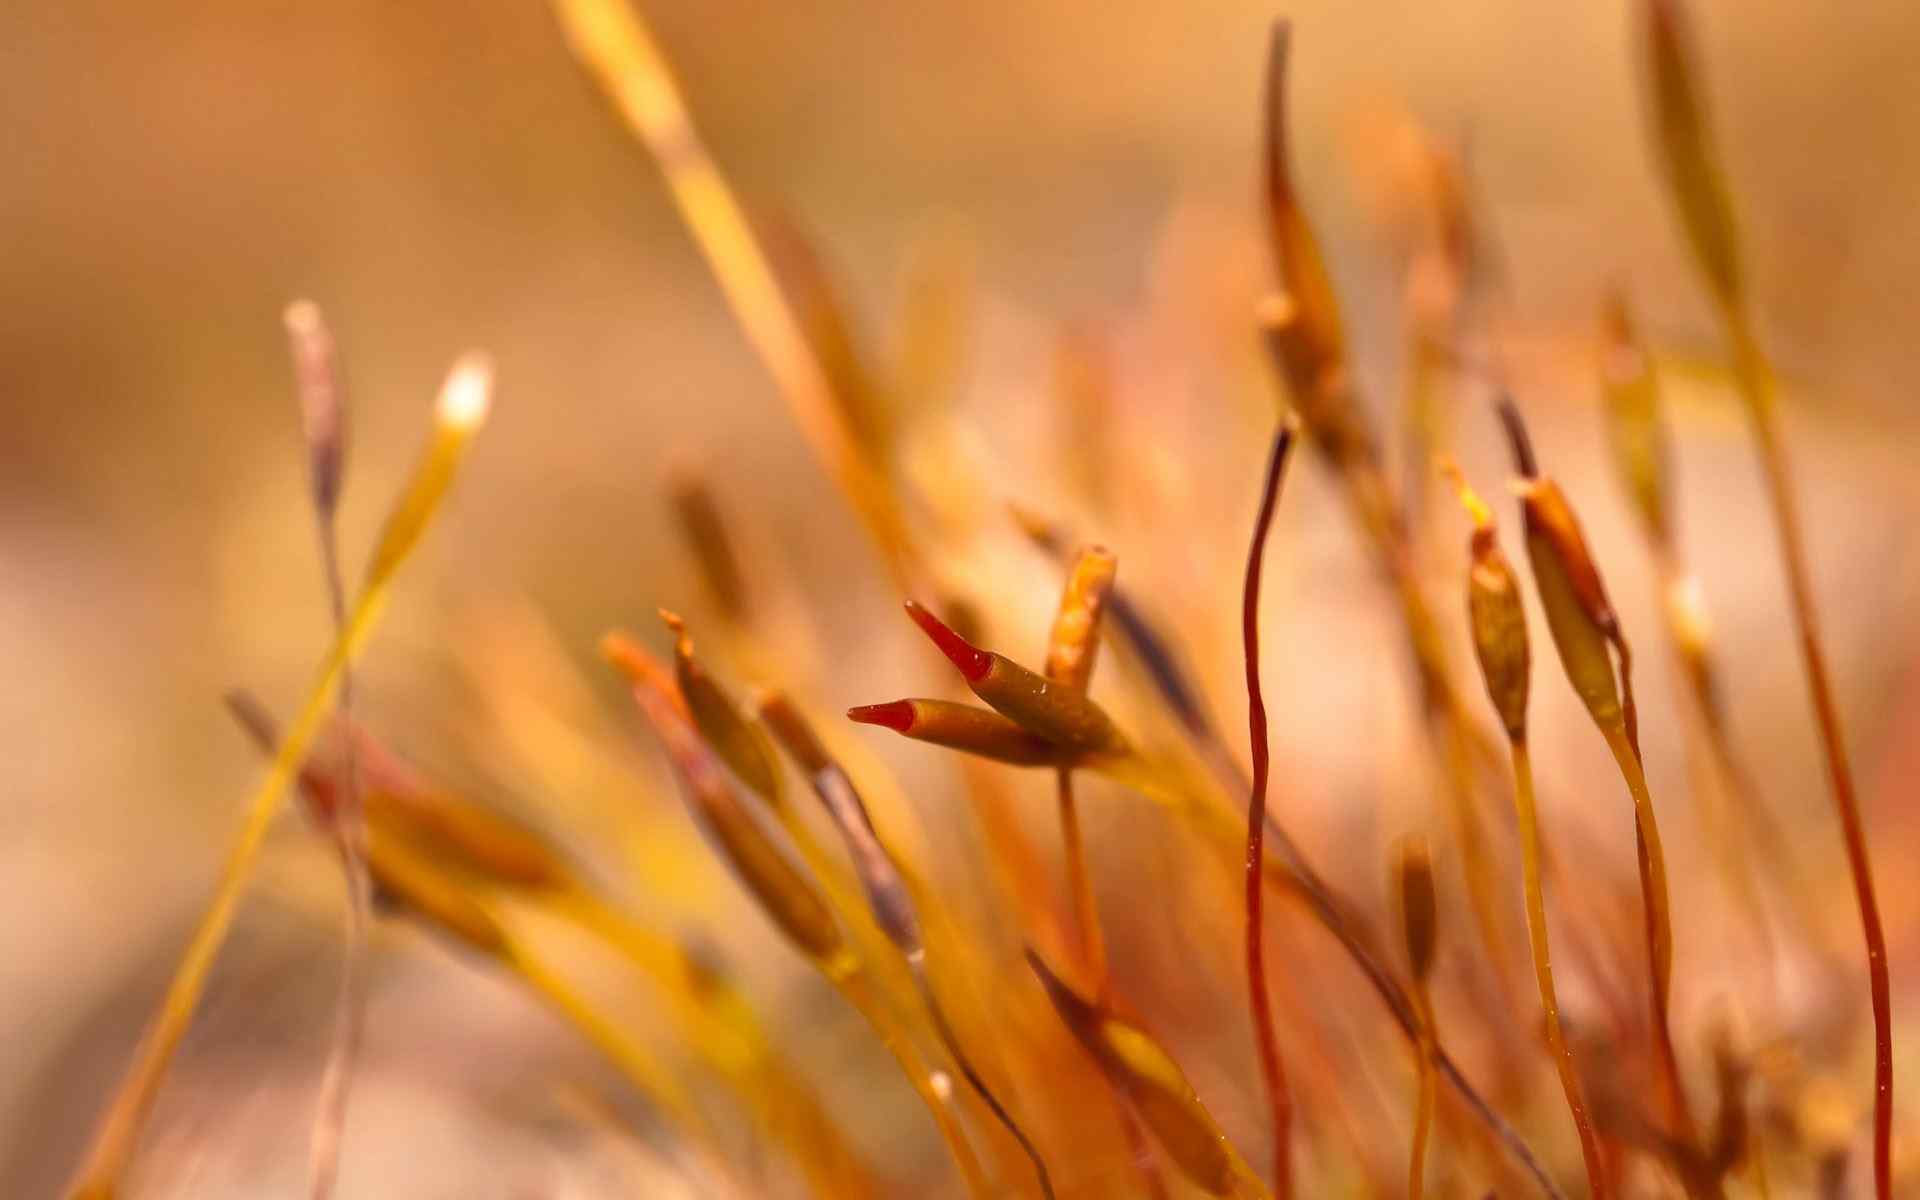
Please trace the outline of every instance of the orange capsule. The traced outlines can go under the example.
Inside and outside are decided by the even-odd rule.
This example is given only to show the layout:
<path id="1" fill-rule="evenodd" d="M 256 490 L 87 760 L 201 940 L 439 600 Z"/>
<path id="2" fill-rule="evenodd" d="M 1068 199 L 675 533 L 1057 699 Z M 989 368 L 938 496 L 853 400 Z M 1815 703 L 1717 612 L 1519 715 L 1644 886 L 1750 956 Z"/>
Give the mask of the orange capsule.
<path id="1" fill-rule="evenodd" d="M 1622 725 L 1625 719 L 1610 648 L 1619 635 L 1619 624 L 1573 511 L 1553 481 L 1538 477 L 1524 481 L 1520 489 L 1529 560 L 1554 643 L 1570 681 L 1597 723 L 1606 729 Z"/>
<path id="2" fill-rule="evenodd" d="M 1117 558 L 1105 547 L 1093 546 L 1082 550 L 1070 570 L 1049 639 L 1046 667 L 1047 678 L 1084 691 L 1089 683 L 1097 655 L 1101 622 L 1116 579 Z"/>

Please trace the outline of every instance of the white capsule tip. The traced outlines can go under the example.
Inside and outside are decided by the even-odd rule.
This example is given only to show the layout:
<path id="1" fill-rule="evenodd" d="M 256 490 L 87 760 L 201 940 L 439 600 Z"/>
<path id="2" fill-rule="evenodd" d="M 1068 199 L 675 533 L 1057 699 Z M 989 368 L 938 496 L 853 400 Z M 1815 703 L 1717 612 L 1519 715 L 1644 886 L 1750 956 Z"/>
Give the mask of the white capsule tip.
<path id="1" fill-rule="evenodd" d="M 443 427 L 463 432 L 471 432 L 484 423 L 490 411 L 493 374 L 492 362 L 484 353 L 472 352 L 465 355 L 455 364 L 439 397 L 436 417 Z"/>

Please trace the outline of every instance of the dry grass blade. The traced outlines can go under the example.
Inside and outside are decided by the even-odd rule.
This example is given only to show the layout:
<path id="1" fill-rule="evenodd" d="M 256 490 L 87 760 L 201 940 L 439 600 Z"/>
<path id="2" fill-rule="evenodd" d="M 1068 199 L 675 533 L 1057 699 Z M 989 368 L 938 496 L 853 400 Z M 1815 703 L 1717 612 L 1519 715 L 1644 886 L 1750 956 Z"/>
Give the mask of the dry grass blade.
<path id="1" fill-rule="evenodd" d="M 905 586 L 915 573 L 910 545 L 892 492 L 845 419 L 845 411 L 794 307 L 781 288 L 765 252 L 732 189 L 696 129 L 670 69 L 650 31 L 626 0 L 554 0 L 554 7 L 573 51 L 596 77 L 633 133 L 647 146 L 663 172 L 681 214 L 756 354 L 778 385 L 797 423 L 867 526 L 899 584 Z"/>
<path id="2" fill-rule="evenodd" d="M 345 628 L 329 652 L 288 739 L 247 806 L 245 820 L 228 856 L 215 892 L 179 962 L 160 1007 L 144 1035 L 133 1064 L 104 1113 L 86 1157 L 68 1189 L 69 1197 L 105 1200 L 118 1194 L 121 1177 L 137 1146 L 140 1131 L 193 1014 L 283 796 L 325 718 L 344 669 L 371 636 L 395 574 L 437 512 L 471 440 L 485 420 L 491 394 L 491 371 L 484 359 L 472 355 L 456 365 L 437 403 L 433 440 L 391 512 Z"/>

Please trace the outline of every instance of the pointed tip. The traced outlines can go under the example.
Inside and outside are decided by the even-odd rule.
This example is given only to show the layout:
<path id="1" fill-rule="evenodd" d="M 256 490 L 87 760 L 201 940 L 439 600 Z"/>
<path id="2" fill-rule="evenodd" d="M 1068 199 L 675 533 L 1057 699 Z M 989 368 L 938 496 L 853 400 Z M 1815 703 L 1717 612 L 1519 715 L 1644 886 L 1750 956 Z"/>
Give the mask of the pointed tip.
<path id="1" fill-rule="evenodd" d="M 904 734 L 912 728 L 916 720 L 912 701 L 901 700 L 850 708 L 847 713 L 848 718 L 858 723 L 882 726 Z"/>
<path id="2" fill-rule="evenodd" d="M 991 667 L 991 656 L 968 642 L 949 626 L 923 606 L 909 599 L 905 606 L 908 614 L 929 638 L 949 659 L 969 682 L 977 682 L 987 674 Z"/>

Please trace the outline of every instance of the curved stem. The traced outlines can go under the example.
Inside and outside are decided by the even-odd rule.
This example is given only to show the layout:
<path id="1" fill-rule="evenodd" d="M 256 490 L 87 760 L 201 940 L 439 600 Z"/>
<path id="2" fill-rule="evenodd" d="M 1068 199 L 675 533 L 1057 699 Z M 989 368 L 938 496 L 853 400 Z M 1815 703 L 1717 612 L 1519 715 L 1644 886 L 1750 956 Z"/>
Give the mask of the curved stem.
<path id="1" fill-rule="evenodd" d="M 1258 619 L 1260 576 L 1268 536 L 1292 439 L 1292 427 L 1284 424 L 1275 432 L 1247 562 L 1242 611 L 1246 680 L 1249 702 L 1252 776 L 1247 822 L 1245 881 L 1246 934 L 1245 947 L 1251 1006 L 1263 1076 L 1272 1109 L 1275 1196 L 1290 1197 L 1290 1140 L 1292 1101 L 1273 1023 L 1263 948 L 1263 877 L 1266 792 L 1270 765 L 1266 712 L 1260 685 Z"/>
<path id="2" fill-rule="evenodd" d="M 1747 400 L 1779 539 L 1792 609 L 1834 800 L 1843 836 L 1865 940 L 1875 1038 L 1874 1169 L 1877 1200 L 1890 1200 L 1893 1079 L 1890 985 L 1885 937 L 1873 881 L 1870 855 L 1818 626 L 1804 536 L 1792 486 L 1791 471 L 1777 419 L 1772 372 L 1743 313 L 1729 313 L 1738 375 Z"/>
<path id="3" fill-rule="evenodd" d="M 1670 1025 L 1670 996 L 1672 965 L 1672 933 L 1670 899 L 1663 846 L 1642 765 L 1629 740 L 1623 723 L 1603 729 L 1634 802 L 1638 864 L 1651 976 L 1651 1016 L 1656 1051 L 1674 1135 L 1687 1146 L 1697 1148 L 1699 1141 L 1682 1081 Z"/>
<path id="4" fill-rule="evenodd" d="M 885 1011 L 881 994 L 870 977 L 855 963 L 843 968 L 824 971 L 849 1003 L 860 1013 L 895 1059 L 932 1116 L 959 1169 L 969 1193 L 976 1200 L 988 1200 L 996 1194 L 989 1184 L 981 1165 L 952 1109 L 952 1083 L 943 1088 L 935 1083 L 932 1072 L 911 1040 L 904 1036 Z"/>
<path id="5" fill-rule="evenodd" d="M 1541 872 L 1541 842 L 1530 757 L 1525 740 L 1517 739 L 1510 743 L 1515 781 L 1515 799 L 1523 861 L 1523 887 L 1536 979 L 1545 1020 L 1547 1041 L 1578 1136 L 1593 1200 L 1605 1200 L 1611 1193 L 1601 1151 L 1571 1053 L 1562 1028 L 1552 968 Z"/>

